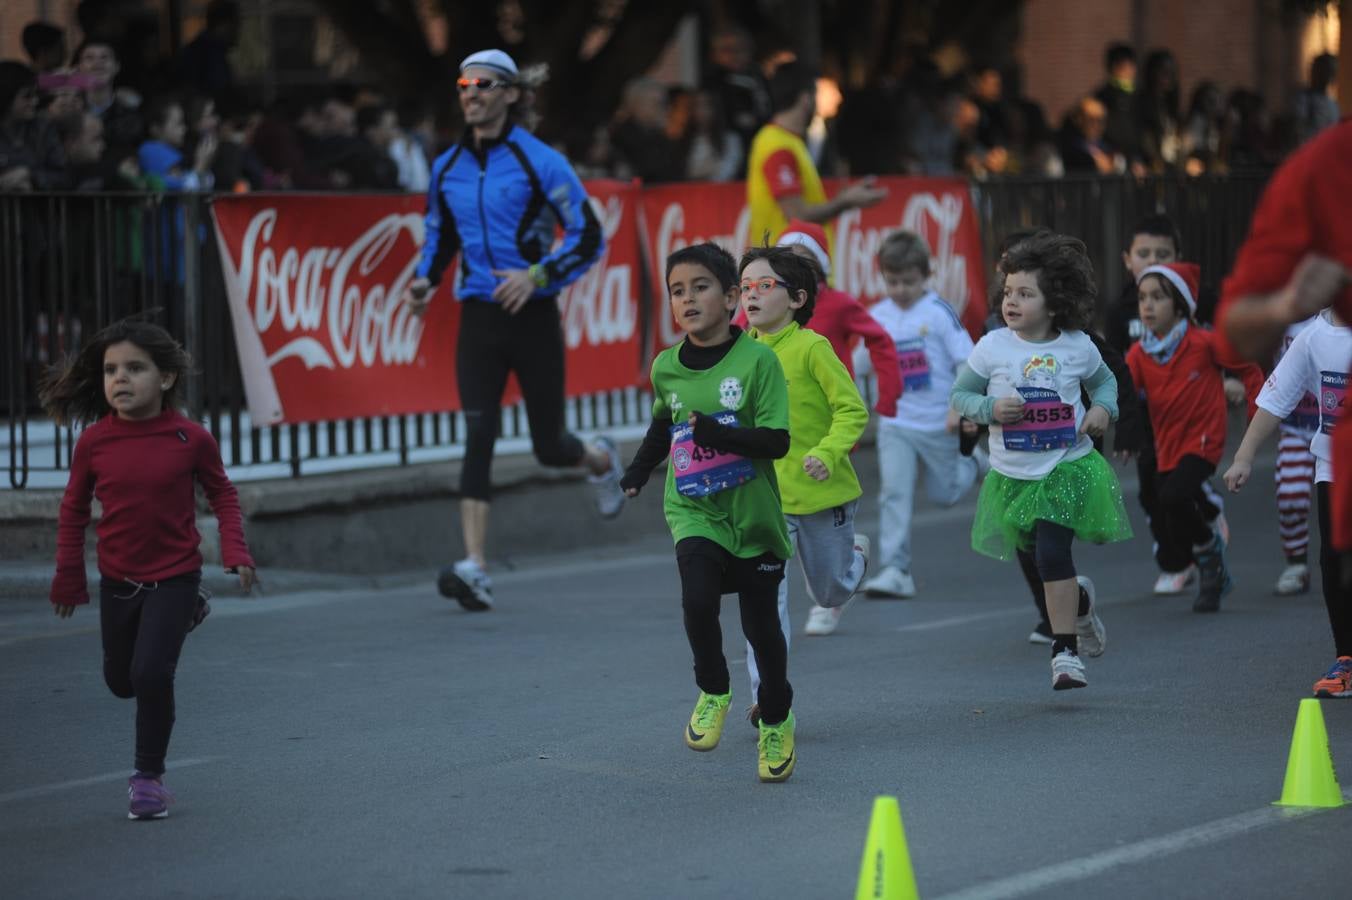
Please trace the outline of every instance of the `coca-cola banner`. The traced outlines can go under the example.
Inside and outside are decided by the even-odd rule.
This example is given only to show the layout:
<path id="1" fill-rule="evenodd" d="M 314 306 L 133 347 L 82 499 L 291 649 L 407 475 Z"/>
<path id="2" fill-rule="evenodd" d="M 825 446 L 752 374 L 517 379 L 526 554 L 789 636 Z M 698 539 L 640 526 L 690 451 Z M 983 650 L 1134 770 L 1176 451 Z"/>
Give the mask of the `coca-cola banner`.
<path id="1" fill-rule="evenodd" d="M 923 235 L 932 250 L 933 289 L 958 309 L 968 330 L 979 336 L 986 313 L 985 278 L 979 233 L 968 186 L 962 179 L 926 179 L 891 177 L 878 180 L 889 191 L 886 199 L 871 208 L 846 212 L 833 220 L 833 285 L 871 304 L 886 294 L 876 260 L 877 249 L 888 230 L 907 229 Z M 663 280 L 665 256 L 678 248 L 705 240 L 716 241 L 737 256 L 745 248 L 749 218 L 745 203 L 745 188 L 743 183 L 655 186 L 643 190 L 643 215 L 652 264 L 654 314 L 653 351 L 673 345 L 681 335 L 670 313 Z M 833 195 L 845 182 L 828 179 L 827 191 Z"/>
<path id="2" fill-rule="evenodd" d="M 413 275 L 422 242 L 425 199 L 421 196 L 371 195 L 361 196 L 245 195 L 218 198 L 214 204 L 216 230 L 250 415 L 256 424 L 293 423 L 459 409 L 454 356 L 460 313 L 451 291 L 454 267 L 449 267 L 423 318 L 413 315 L 401 297 Z M 559 296 L 567 350 L 567 393 L 572 396 L 634 385 L 640 375 L 639 310 L 639 252 L 636 187 L 621 182 L 592 182 L 587 187 L 608 242 L 602 260 Z M 503 402 L 513 403 L 517 395 L 513 384 Z"/>

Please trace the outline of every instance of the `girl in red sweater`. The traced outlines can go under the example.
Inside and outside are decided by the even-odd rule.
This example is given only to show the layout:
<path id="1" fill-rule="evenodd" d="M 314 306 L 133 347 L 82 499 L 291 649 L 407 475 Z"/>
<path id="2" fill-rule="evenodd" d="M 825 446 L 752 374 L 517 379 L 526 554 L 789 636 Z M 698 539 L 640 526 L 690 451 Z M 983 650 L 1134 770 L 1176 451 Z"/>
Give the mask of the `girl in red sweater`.
<path id="1" fill-rule="evenodd" d="M 1212 333 L 1197 326 L 1194 320 L 1200 271 L 1194 263 L 1171 263 L 1147 267 L 1138 278 L 1138 307 L 1145 334 L 1128 352 L 1127 362 L 1134 382 L 1144 395 L 1154 433 L 1158 465 L 1157 488 L 1158 515 L 1163 519 L 1158 560 L 1166 573 L 1182 572 L 1195 562 L 1201 577 L 1194 612 L 1217 612 L 1221 598 L 1232 589 L 1222 537 L 1209 526 L 1199 506 L 1204 502 L 1203 486 L 1215 470 L 1224 450 L 1227 417 L 1221 370 L 1237 373 L 1245 384 L 1250 413 L 1264 378 L 1259 367 L 1231 357 Z"/>
<path id="2" fill-rule="evenodd" d="M 245 543 L 237 495 L 224 470 L 218 446 L 209 433 L 173 407 L 178 383 L 190 367 L 190 358 L 165 330 L 146 321 L 124 320 L 102 330 L 64 371 L 54 372 L 40 393 L 46 410 L 61 424 L 87 423 L 74 448 L 68 484 L 60 507 L 56 572 L 49 595 L 56 615 L 65 619 L 88 600 L 84 558 L 85 535 L 93 495 L 103 506 L 96 530 L 105 682 L 117 697 L 137 699 L 135 772 L 129 781 L 129 819 L 163 818 L 173 797 L 161 782 L 174 716 L 174 674 L 184 638 L 210 612 L 200 588 L 202 559 L 195 522 L 194 482 L 201 484 L 220 525 L 222 559 L 228 571 L 236 572 L 246 594 L 256 582 L 254 564 Z"/>

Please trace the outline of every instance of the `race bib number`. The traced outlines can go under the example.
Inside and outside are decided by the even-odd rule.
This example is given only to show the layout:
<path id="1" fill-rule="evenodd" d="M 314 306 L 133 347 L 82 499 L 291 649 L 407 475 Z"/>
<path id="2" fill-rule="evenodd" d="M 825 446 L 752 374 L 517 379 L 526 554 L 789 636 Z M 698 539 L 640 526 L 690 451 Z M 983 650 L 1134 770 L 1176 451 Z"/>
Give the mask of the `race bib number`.
<path id="1" fill-rule="evenodd" d="M 924 339 L 915 339 L 898 342 L 896 346 L 905 390 L 922 390 L 930 387 L 930 368 L 924 349 Z"/>
<path id="2" fill-rule="evenodd" d="M 1313 393 L 1306 392 L 1298 405 L 1283 422 L 1284 425 L 1302 432 L 1311 433 L 1319 429 L 1321 425 L 1320 401 Z"/>
<path id="3" fill-rule="evenodd" d="M 1332 434 L 1334 427 L 1342 415 L 1348 378 L 1348 374 L 1330 371 L 1320 371 L 1321 386 L 1319 402 L 1320 406 L 1320 431 L 1327 435 Z"/>
<path id="4" fill-rule="evenodd" d="M 684 497 L 703 497 L 744 484 L 755 478 L 755 471 L 751 461 L 737 454 L 701 446 L 694 442 L 692 426 L 687 423 L 671 425 L 671 459 L 677 491 Z M 720 412 L 712 417 L 720 424 L 739 427 L 739 422 L 734 412 Z"/>
<path id="5" fill-rule="evenodd" d="M 1074 408 L 1064 402 L 1056 392 L 1041 388 L 1019 387 L 1018 390 L 1025 402 L 1023 419 L 1019 423 L 1003 425 L 1003 437 L 1005 449 L 1015 451 L 1042 452 L 1073 447 L 1078 439 Z"/>

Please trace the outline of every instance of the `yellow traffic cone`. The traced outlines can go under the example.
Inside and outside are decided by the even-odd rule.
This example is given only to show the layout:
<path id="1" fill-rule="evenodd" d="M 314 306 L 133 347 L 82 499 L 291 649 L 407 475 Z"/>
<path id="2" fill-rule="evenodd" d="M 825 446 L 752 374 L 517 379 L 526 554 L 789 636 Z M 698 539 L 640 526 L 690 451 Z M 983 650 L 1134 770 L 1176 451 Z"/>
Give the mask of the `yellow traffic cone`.
<path id="1" fill-rule="evenodd" d="M 1300 703 L 1281 798 L 1273 805 L 1286 806 L 1332 808 L 1343 806 L 1345 802 L 1337 780 L 1329 748 L 1326 728 L 1319 701 L 1313 698 L 1305 698 Z"/>
<path id="2" fill-rule="evenodd" d="M 897 798 L 892 796 L 875 797 L 866 845 L 861 862 L 856 900 L 919 900 L 906 841 Z"/>

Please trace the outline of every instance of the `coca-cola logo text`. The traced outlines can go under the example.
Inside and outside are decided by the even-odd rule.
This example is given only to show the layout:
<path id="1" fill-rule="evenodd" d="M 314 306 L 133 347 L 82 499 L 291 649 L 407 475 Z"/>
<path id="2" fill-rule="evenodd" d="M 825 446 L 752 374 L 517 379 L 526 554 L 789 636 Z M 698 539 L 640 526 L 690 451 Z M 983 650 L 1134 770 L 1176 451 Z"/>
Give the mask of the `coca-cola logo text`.
<path id="1" fill-rule="evenodd" d="M 375 365 L 409 365 L 417 358 L 424 323 L 400 300 L 418 262 L 417 250 L 423 235 L 423 216 L 410 213 L 385 215 L 345 246 L 275 246 L 271 243 L 278 218 L 276 208 L 260 209 L 249 222 L 241 245 L 239 279 L 258 334 L 266 337 L 279 329 L 285 341 L 267 356 L 269 368 L 290 357 L 297 357 L 309 368 L 369 368 Z M 400 258 L 407 260 L 396 270 Z"/>
<path id="2" fill-rule="evenodd" d="M 594 197 L 589 199 L 601 225 L 605 239 L 605 249 L 600 259 L 580 278 L 561 292 L 559 299 L 566 345 L 571 350 L 585 343 L 592 346 L 625 343 L 633 339 L 638 325 L 638 308 L 633 289 L 635 280 L 632 266 L 628 263 L 611 265 L 610 258 L 616 236 L 621 234 L 626 211 L 623 197 L 611 196 L 603 203 Z"/>

